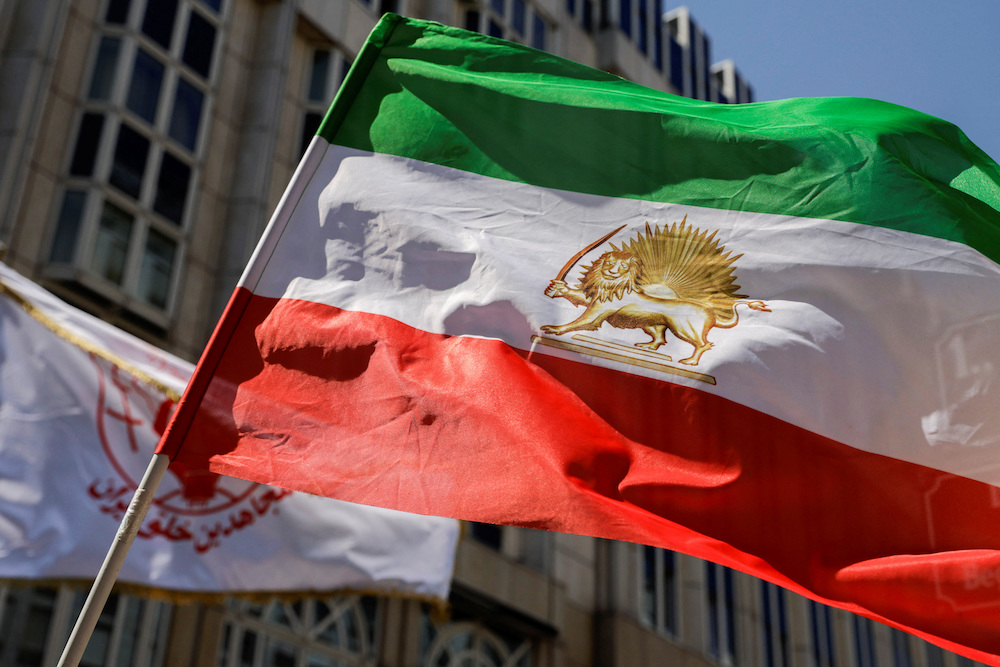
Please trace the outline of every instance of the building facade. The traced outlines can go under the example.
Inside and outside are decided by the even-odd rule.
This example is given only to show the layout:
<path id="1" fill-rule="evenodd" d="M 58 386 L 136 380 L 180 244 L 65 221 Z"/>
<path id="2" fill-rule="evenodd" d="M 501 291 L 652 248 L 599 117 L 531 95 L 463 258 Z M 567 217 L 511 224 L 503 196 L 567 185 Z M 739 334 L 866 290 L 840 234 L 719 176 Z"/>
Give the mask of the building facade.
<path id="1" fill-rule="evenodd" d="M 751 102 L 754 93 L 731 61 L 712 63 L 710 39 L 683 6 L 665 13 L 657 0 L 24 0 L 0 0 L 0 237 L 8 264 L 74 304 L 181 357 L 196 360 L 300 157 L 369 31 L 383 11 L 395 11 L 522 42 L 662 90 L 716 102 Z M 358 596 L 185 604 L 115 594 L 106 609 L 82 664 L 94 666 L 307 667 L 342 665 L 421 667 L 638 667 L 668 664 L 782 667 L 961 667 L 968 662 L 909 636 L 812 602 L 726 568 L 651 547 L 536 531 L 470 524 L 461 543 L 448 617 L 418 601 Z M 0 594 L 0 666 L 54 665 L 86 593 L 66 586 L 5 587 Z"/>

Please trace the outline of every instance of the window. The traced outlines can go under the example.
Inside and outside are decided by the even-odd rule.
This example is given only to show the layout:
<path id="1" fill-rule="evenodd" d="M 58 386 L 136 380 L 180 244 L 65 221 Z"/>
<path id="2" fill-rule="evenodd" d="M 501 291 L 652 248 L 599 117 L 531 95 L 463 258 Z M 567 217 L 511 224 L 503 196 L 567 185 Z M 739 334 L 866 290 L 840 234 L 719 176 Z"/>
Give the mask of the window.
<path id="1" fill-rule="evenodd" d="M 519 562 L 539 572 L 548 573 L 551 569 L 553 559 L 554 541 L 554 534 L 548 531 L 525 528 L 515 528 L 519 544 Z"/>
<path id="2" fill-rule="evenodd" d="M 874 623 L 869 619 L 854 615 L 853 620 L 854 637 L 855 659 L 855 667 L 876 667 L 876 657 Z"/>
<path id="3" fill-rule="evenodd" d="M 483 667 L 531 667 L 531 643 L 529 639 L 501 634 L 491 630 L 479 623 L 471 621 L 453 622 L 440 627 L 434 625 L 426 613 L 424 617 L 423 658 L 420 664 L 426 667 L 464 667 L 468 666 Z"/>
<path id="4" fill-rule="evenodd" d="M 677 632 L 677 582 L 676 553 L 644 545 L 641 549 L 641 601 L 640 618 L 657 632 L 671 636 L 675 636 Z"/>
<path id="5" fill-rule="evenodd" d="M 663 29 L 663 23 L 660 18 L 654 16 L 653 28 L 653 35 L 654 39 L 653 48 L 653 63 L 657 70 L 662 72 L 664 68 L 664 52 Z"/>
<path id="6" fill-rule="evenodd" d="M 221 29 L 221 0 L 108 0 L 104 8 L 102 29 L 94 44 L 85 102 L 78 121 L 75 141 L 68 157 L 66 190 L 53 229 L 48 268 L 50 276 L 72 278 L 111 301 L 124 305 L 157 328 L 165 328 L 184 247 L 201 160 L 205 119 L 210 102 Z"/>
<path id="7" fill-rule="evenodd" d="M 813 667 L 832 667 L 836 664 L 832 620 L 831 616 L 832 610 L 828 607 L 813 601 L 809 601 L 810 616 L 811 654 Z"/>
<path id="8" fill-rule="evenodd" d="M 2 610 L 0 614 L 0 664 L 42 664 L 46 642 L 50 632 L 57 593 L 54 589 L 34 588 L 27 589 L 5 588 L 0 595 L 3 601 Z M 98 626 L 95 635 L 101 630 Z"/>
<path id="9" fill-rule="evenodd" d="M 765 663 L 766 667 L 785 667 L 789 664 L 789 629 L 786 608 L 784 590 L 775 585 L 761 580 L 762 618 L 764 635 L 763 640 Z"/>
<path id="10" fill-rule="evenodd" d="M 925 665 L 928 667 L 944 667 L 945 663 L 944 656 L 944 650 L 941 648 L 928 642 L 923 642 L 925 657 Z"/>
<path id="11" fill-rule="evenodd" d="M 552 30 L 549 23 L 528 0 L 490 0 L 472 9 L 466 10 L 463 24 L 466 29 L 528 45 L 540 50 L 545 50 L 548 45 L 548 36 Z"/>
<path id="12" fill-rule="evenodd" d="M 648 54 L 648 32 L 649 28 L 648 11 L 648 2 L 645 0 L 638 0 L 637 28 L 636 43 L 640 52 L 644 54 Z"/>
<path id="13" fill-rule="evenodd" d="M 301 600 L 293 603 L 275 601 L 267 604 L 259 604 L 244 600 L 230 600 L 225 615 L 218 667 L 327 667 L 374 666 L 377 662 L 375 630 L 381 614 L 381 605 L 375 597 L 342 596 L 333 598 Z"/>
<path id="14" fill-rule="evenodd" d="M 701 46 L 701 54 L 698 67 L 698 71 L 701 76 L 701 84 L 704 96 L 699 99 L 711 100 L 711 95 L 712 79 L 710 70 L 711 56 L 711 52 L 710 39 L 702 33 L 698 33 L 700 38 L 697 43 Z"/>
<path id="15" fill-rule="evenodd" d="M 303 121 L 300 142 L 300 154 L 304 154 L 306 149 L 319 128 L 336 93 L 345 78 L 351 66 L 351 59 L 343 52 L 330 48 L 316 48 L 313 53 L 305 96 Z"/>
<path id="16" fill-rule="evenodd" d="M 673 34 L 670 34 L 667 41 L 670 59 L 670 83 L 680 95 L 685 95 L 684 76 L 684 49 Z"/>
<path id="17" fill-rule="evenodd" d="M 566 5 L 566 12 L 571 17 L 587 32 L 593 32 L 594 28 L 594 0 L 567 0 Z"/>
<path id="18" fill-rule="evenodd" d="M 891 629 L 891 633 L 894 663 L 895 667 L 912 667 L 913 663 L 910 646 L 910 637 L 908 634 L 896 629 Z"/>
<path id="19" fill-rule="evenodd" d="M 469 526 L 471 538 L 495 551 L 501 551 L 503 546 L 503 533 L 504 529 L 502 526 L 477 522 L 469 522 Z"/>
<path id="20" fill-rule="evenodd" d="M 474 541 L 513 560 L 540 572 L 550 572 L 553 555 L 553 534 L 548 531 L 476 522 L 467 522 L 468 535 Z"/>
<path id="21" fill-rule="evenodd" d="M 55 664 L 84 603 L 86 593 L 65 588 L 0 588 L 0 665 L 30 665 Z M 172 609 L 164 603 L 121 595 L 111 595 L 105 605 L 80 663 L 81 667 L 116 667 L 127 665 L 138 667 L 161 667 L 163 661 Z"/>
<path id="22" fill-rule="evenodd" d="M 531 44 L 532 47 L 539 50 L 544 50 L 546 46 L 548 29 L 547 24 L 542 17 L 537 14 L 533 14 L 532 19 Z"/>
<path id="23" fill-rule="evenodd" d="M 690 96 L 699 99 L 705 99 L 707 90 L 704 86 L 704 72 L 707 68 L 707 64 L 704 58 L 704 45 L 703 38 L 700 32 L 692 31 L 691 36 L 691 43 L 689 47 L 690 51 L 688 55 L 688 76 L 690 81 L 691 89 Z"/>
<path id="24" fill-rule="evenodd" d="M 624 35 L 631 38 L 633 33 L 632 26 L 632 0 L 619 0 L 619 27 Z"/>
<path id="25" fill-rule="evenodd" d="M 734 575 L 731 569 L 706 561 L 706 606 L 708 617 L 708 648 L 710 655 L 723 665 L 736 665 L 735 590 Z"/>
<path id="26" fill-rule="evenodd" d="M 634 43 L 640 53 L 650 58 L 652 63 L 659 69 L 663 69 L 662 52 L 662 28 L 661 3 L 651 0 L 617 0 L 617 21 L 619 29 L 624 36 Z"/>

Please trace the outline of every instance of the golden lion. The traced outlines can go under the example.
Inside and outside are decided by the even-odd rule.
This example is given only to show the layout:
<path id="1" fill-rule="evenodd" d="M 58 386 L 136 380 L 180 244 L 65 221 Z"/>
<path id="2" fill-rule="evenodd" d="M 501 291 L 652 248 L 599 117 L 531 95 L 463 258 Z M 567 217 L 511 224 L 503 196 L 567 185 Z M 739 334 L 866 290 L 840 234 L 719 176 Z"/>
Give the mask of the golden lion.
<path id="1" fill-rule="evenodd" d="M 713 239 L 686 226 L 685 221 L 669 230 L 651 230 L 647 224 L 645 237 L 640 235 L 627 246 L 604 253 L 584 271 L 582 282 L 574 288 L 561 279 L 551 281 L 544 294 L 552 298 L 562 297 L 586 309 L 578 318 L 564 325 L 544 325 L 542 331 L 549 334 L 561 335 L 574 331 L 594 331 L 606 322 L 617 329 L 640 328 L 652 338 L 635 346 L 654 351 L 666 343 L 665 334 L 667 330 L 694 347 L 694 353 L 678 363 L 697 365 L 704 353 L 714 346 L 706 337 L 713 327 L 733 328 L 740 319 L 735 307 L 742 304 L 753 310 L 771 312 L 763 301 L 746 299 L 735 293 L 740 287 L 734 284 L 731 265 L 733 261 Z M 670 252 L 682 247 L 684 252 Z M 651 258 L 657 266 L 649 266 Z"/>

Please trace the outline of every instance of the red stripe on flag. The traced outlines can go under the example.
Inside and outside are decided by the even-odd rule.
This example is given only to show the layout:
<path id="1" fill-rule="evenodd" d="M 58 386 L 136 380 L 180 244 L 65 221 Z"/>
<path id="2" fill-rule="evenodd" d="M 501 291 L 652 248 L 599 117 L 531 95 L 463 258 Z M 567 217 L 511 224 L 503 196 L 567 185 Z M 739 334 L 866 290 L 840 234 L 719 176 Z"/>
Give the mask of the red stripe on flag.
<path id="1" fill-rule="evenodd" d="M 966 478 L 848 447 L 728 400 L 687 387 L 542 354 L 525 355 L 498 341 L 429 334 L 385 317 L 345 311 L 316 303 L 252 297 L 219 366 L 178 461 L 217 472 L 316 494 L 421 513 L 563 531 L 662 546 L 730 565 L 834 604 L 910 630 L 948 639 L 947 647 L 988 663 L 997 659 L 961 646 L 1000 654 L 1000 506 L 995 488 Z"/>
<path id="2" fill-rule="evenodd" d="M 227 346 L 237 327 L 247 320 L 243 318 L 244 309 L 250 301 L 251 293 L 243 289 L 236 289 L 231 296 L 207 345 L 204 353 L 197 363 L 195 370 L 163 433 L 154 453 L 169 456 L 173 461 L 178 450 L 186 440 L 192 422 L 200 409 L 204 406 L 203 397 L 208 389 Z M 221 423 L 228 423 L 227 419 L 221 416 Z"/>

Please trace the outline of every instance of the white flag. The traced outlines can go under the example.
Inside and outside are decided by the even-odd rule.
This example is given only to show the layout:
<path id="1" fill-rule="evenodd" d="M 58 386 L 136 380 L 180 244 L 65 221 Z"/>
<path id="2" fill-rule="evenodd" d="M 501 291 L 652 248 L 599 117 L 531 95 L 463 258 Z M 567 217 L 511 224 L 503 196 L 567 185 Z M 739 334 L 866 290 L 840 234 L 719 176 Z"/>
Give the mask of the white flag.
<path id="1" fill-rule="evenodd" d="M 0 579 L 90 580 L 95 576 L 170 413 L 194 366 L 68 305 L 0 263 Z M 447 598 L 459 529 L 455 520 L 407 514 L 316 497 L 207 473 L 170 467 L 118 578 L 122 582 L 180 595 L 203 593 L 368 591 L 433 599 Z"/>

